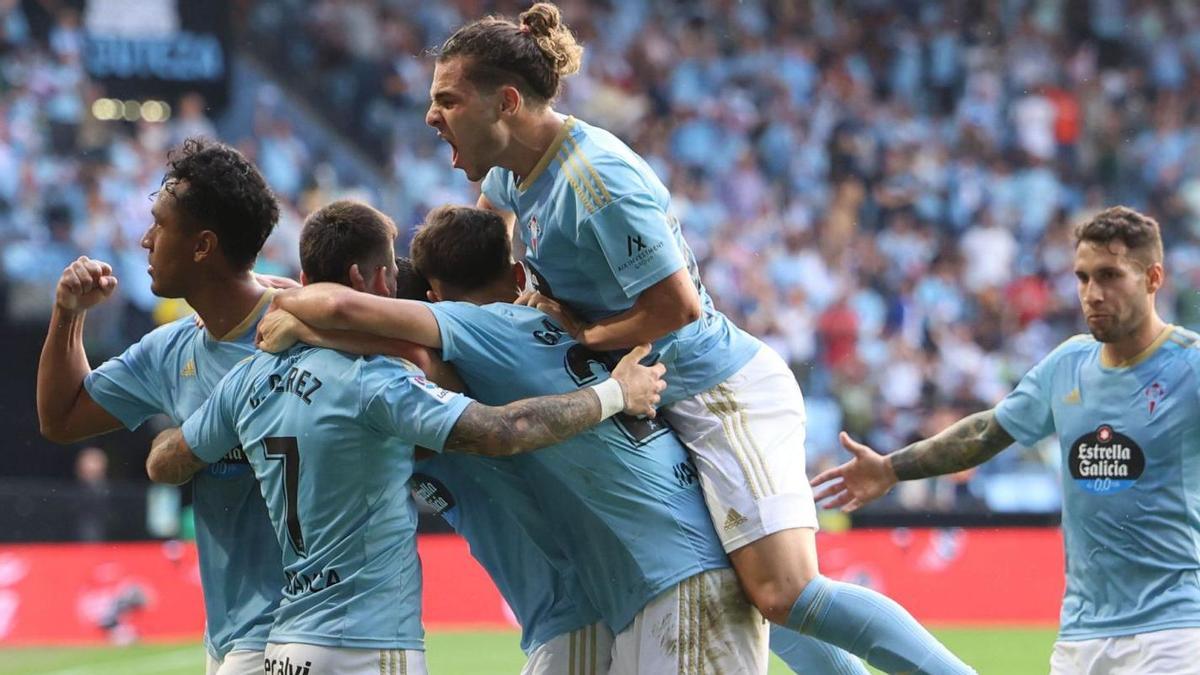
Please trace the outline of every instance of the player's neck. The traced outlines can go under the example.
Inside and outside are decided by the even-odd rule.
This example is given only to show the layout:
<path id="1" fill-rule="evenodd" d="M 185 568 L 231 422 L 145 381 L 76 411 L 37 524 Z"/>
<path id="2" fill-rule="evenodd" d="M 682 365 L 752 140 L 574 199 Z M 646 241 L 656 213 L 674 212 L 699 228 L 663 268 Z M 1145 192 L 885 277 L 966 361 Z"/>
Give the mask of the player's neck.
<path id="1" fill-rule="evenodd" d="M 481 288 L 474 292 L 464 294 L 460 300 L 478 305 L 485 305 L 497 303 L 513 303 L 518 295 L 510 279 L 505 279 Z"/>
<path id="2" fill-rule="evenodd" d="M 521 180 L 530 175 L 554 142 L 565 121 L 547 105 L 544 111 L 537 113 L 528 121 L 513 130 L 512 139 L 507 150 L 508 157 L 503 161 L 502 166 L 510 170 Z"/>
<path id="3" fill-rule="evenodd" d="M 216 283 L 207 284 L 189 294 L 185 299 L 201 318 L 210 334 L 216 338 L 225 336 L 242 322 L 256 308 L 266 289 L 258 284 L 251 272 L 247 271 Z"/>
<path id="4" fill-rule="evenodd" d="M 1106 364 L 1112 366 L 1124 366 L 1137 359 L 1155 344 L 1169 328 L 1169 325 L 1158 316 L 1157 312 L 1153 312 L 1139 328 L 1127 338 L 1117 342 L 1105 343 L 1102 348 L 1103 359 Z"/>

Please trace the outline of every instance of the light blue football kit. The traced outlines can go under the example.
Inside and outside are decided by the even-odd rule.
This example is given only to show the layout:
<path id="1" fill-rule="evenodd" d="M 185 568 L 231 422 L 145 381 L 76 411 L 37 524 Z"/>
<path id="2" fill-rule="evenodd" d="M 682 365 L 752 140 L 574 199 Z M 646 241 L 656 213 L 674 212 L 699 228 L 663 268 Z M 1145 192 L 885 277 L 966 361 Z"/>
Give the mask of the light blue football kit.
<path id="1" fill-rule="evenodd" d="M 996 420 L 1018 442 L 1028 447 L 1057 432 L 1062 454 L 1063 528 L 1066 557 L 1066 586 L 1061 612 L 1060 640 L 1069 641 L 1121 636 L 1171 629 L 1200 627 L 1200 414 L 1200 336 L 1172 325 L 1140 356 L 1120 368 L 1101 362 L 1101 344 L 1085 334 L 1068 340 L 1030 370 L 996 409 Z"/>
<path id="2" fill-rule="evenodd" d="M 686 267 L 699 293 L 703 309 L 702 318 L 656 341 L 653 349 L 668 370 L 662 406 L 709 390 L 745 366 L 763 345 L 716 310 L 701 281 L 694 257 L 681 233 L 678 221 L 670 213 L 670 193 L 645 161 L 609 132 L 568 117 L 553 145 L 529 177 L 519 184 L 511 171 L 496 166 L 483 179 L 482 192 L 495 207 L 515 213 L 526 251 L 525 259 L 537 274 L 539 291 L 570 306 L 586 320 L 593 321 L 628 310 L 641 292 Z"/>
<path id="3" fill-rule="evenodd" d="M 468 543 L 473 556 L 489 574 L 516 617 L 522 629 L 521 649 L 527 654 L 554 638 L 597 622 L 601 618 L 587 598 L 571 563 L 558 544 L 553 526 L 535 497 L 535 488 L 522 474 L 513 458 L 492 458 L 461 454 L 445 454 L 418 461 L 410 484 L 415 497 L 425 502 L 446 520 Z"/>
<path id="4" fill-rule="evenodd" d="M 283 585 L 283 573 L 271 523 L 252 470 L 235 442 L 222 449 L 219 456 L 193 479 L 194 513 L 199 564 L 206 614 L 205 647 L 217 661 L 233 650 L 263 651 Z M 83 384 L 92 399 L 132 431 L 154 414 L 165 414 L 178 426 L 207 400 L 219 381 L 236 363 L 254 353 L 255 328 L 273 294 L 269 290 L 243 323 L 219 340 L 195 325 L 193 316 L 186 317 L 155 329 L 118 356 L 108 360 L 88 375 Z"/>
<path id="5" fill-rule="evenodd" d="M 513 212 L 539 291 L 563 303 L 589 322 L 628 311 L 642 291 L 686 268 L 701 299 L 702 317 L 654 342 L 654 355 L 668 368 L 662 406 L 697 459 L 713 524 L 720 528 L 723 545 L 729 552 L 782 530 L 816 526 L 815 511 L 803 464 L 804 415 L 802 394 L 783 360 L 716 310 L 701 281 L 695 259 L 670 208 L 670 193 L 646 162 L 611 133 L 569 117 L 547 151 L 529 175 L 519 180 L 510 170 L 495 166 L 482 181 L 482 193 L 495 208 Z M 868 590 L 817 578 L 795 603 L 787 626 L 862 655 L 877 654 L 875 664 L 890 670 L 955 673 L 968 671 L 898 605 Z M 832 671 L 863 672 L 849 656 L 834 664 L 814 653 L 812 662 L 828 662 Z M 800 640 L 786 650 L 795 654 L 810 649 Z"/>
<path id="6" fill-rule="evenodd" d="M 562 443 L 514 459 L 555 528 L 589 598 L 614 633 L 622 631 L 648 602 L 685 579 L 705 571 L 729 567 L 701 496 L 695 470 L 684 448 L 664 424 L 620 414 Z M 601 381 L 613 364 L 575 342 L 536 309 L 502 303 L 482 307 L 466 303 L 444 302 L 430 305 L 440 327 L 443 358 L 455 365 L 472 395 L 485 404 L 500 405 L 520 398 L 569 392 Z"/>
<path id="7" fill-rule="evenodd" d="M 182 426 L 185 441 L 202 461 L 216 461 L 226 446 L 240 444 L 260 483 L 282 552 L 287 582 L 268 641 L 273 644 L 293 643 L 352 649 L 423 649 L 420 569 L 415 546 L 416 512 L 406 485 L 412 473 L 414 444 L 439 451 L 470 399 L 435 387 L 400 361 L 384 357 L 360 357 L 301 344 L 277 355 L 260 353 L 234 367 L 201 409 Z"/>

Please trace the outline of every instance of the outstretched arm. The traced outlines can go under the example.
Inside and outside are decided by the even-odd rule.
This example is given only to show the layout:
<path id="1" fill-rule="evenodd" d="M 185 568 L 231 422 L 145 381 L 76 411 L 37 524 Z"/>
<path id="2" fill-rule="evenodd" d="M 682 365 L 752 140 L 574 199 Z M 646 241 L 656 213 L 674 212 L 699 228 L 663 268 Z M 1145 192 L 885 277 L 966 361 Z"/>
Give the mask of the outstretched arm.
<path id="1" fill-rule="evenodd" d="M 473 402 L 464 410 L 446 440 L 445 450 L 496 456 L 516 454 L 555 444 L 573 436 L 620 412 L 638 416 L 655 417 L 655 407 L 666 384 L 661 378 L 666 368 L 661 364 L 642 366 L 637 362 L 649 354 L 649 345 L 639 345 L 622 359 L 613 370 L 612 377 L 601 384 L 562 395 L 546 396 L 517 401 L 504 406 L 492 407 Z"/>
<path id="2" fill-rule="evenodd" d="M 887 459 L 898 480 L 912 480 L 957 472 L 982 464 L 1015 442 L 997 421 L 994 408 L 965 417 L 931 438 L 917 442 L 891 455 Z"/>
<path id="3" fill-rule="evenodd" d="M 387 298 L 357 291 L 343 285 L 331 283 L 317 283 L 298 289 L 278 293 L 273 301 L 273 305 L 294 315 L 302 322 L 319 329 L 349 330 L 389 338 L 404 340 L 426 347 L 441 348 L 441 338 L 436 318 L 424 302 Z"/>
<path id="4" fill-rule="evenodd" d="M 830 500 L 823 506 L 850 512 L 884 495 L 900 480 L 912 480 L 958 472 L 981 464 L 1011 445 L 1015 440 L 999 425 L 993 409 L 968 416 L 932 437 L 915 443 L 887 456 L 881 455 L 869 447 L 853 440 L 844 431 L 840 436 L 841 443 L 854 457 L 847 463 L 819 474 L 810 483 L 815 487 L 828 484 L 814 495 L 816 501 Z"/>

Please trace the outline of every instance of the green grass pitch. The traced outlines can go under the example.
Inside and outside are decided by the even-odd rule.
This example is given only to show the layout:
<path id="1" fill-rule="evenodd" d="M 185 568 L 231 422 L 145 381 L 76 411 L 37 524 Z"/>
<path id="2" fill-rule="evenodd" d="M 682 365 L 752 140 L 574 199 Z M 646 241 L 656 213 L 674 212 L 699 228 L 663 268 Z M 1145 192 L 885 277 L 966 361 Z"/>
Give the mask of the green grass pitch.
<path id="1" fill-rule="evenodd" d="M 193 675 L 204 672 L 202 648 L 197 644 L 97 648 L 38 648 L 0 649 L 0 675 Z M 1055 633 L 1047 629 L 977 629 L 947 628 L 934 631 L 946 645 L 983 675 L 1044 675 L 1048 670 L 1049 656 Z M 518 673 L 524 660 L 517 646 L 517 634 L 507 632 L 434 632 L 427 636 L 428 664 L 431 675 L 481 675 Z M 773 656 L 771 675 L 781 675 L 791 672 Z"/>

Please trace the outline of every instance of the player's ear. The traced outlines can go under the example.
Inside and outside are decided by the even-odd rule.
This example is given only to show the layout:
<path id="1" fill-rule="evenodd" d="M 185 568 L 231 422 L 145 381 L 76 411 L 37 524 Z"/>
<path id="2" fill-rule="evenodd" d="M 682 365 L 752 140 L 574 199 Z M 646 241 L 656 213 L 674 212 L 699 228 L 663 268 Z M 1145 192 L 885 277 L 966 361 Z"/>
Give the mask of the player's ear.
<path id="1" fill-rule="evenodd" d="M 395 293 L 390 291 L 388 284 L 387 274 L 388 270 L 386 266 L 378 266 L 370 283 L 372 294 L 384 297 L 394 297 Z"/>
<path id="2" fill-rule="evenodd" d="M 441 298 L 439 294 L 434 290 L 430 289 L 426 293 L 427 300 L 432 303 L 440 302 Z"/>
<path id="3" fill-rule="evenodd" d="M 348 275 L 351 287 L 356 291 L 367 292 L 368 288 L 367 284 L 358 267 L 357 263 L 351 265 Z"/>
<path id="4" fill-rule="evenodd" d="M 218 245 L 216 234 L 210 230 L 203 230 L 197 236 L 194 247 L 193 256 L 194 262 L 200 262 L 210 257 L 216 253 Z"/>
<path id="5" fill-rule="evenodd" d="M 309 281 L 303 269 L 300 274 L 300 282 L 303 287 L 309 285 Z"/>
<path id="6" fill-rule="evenodd" d="M 518 89 L 510 85 L 503 85 L 497 91 L 499 102 L 500 113 L 510 115 L 518 113 L 521 109 L 523 104 L 523 99 Z"/>
<path id="7" fill-rule="evenodd" d="M 1146 270 L 1146 284 L 1148 293 L 1155 293 L 1163 286 L 1165 279 L 1165 271 L 1162 262 L 1153 262 Z"/>

